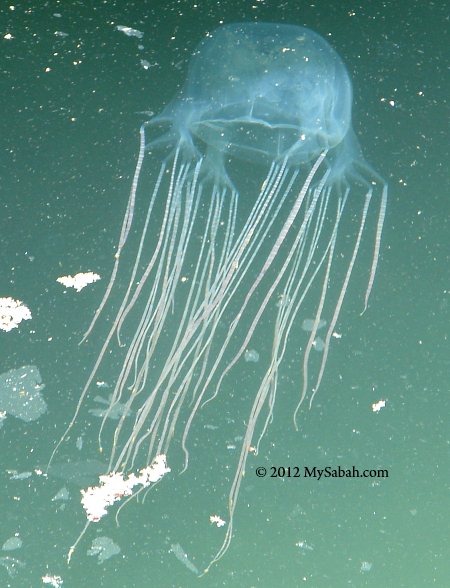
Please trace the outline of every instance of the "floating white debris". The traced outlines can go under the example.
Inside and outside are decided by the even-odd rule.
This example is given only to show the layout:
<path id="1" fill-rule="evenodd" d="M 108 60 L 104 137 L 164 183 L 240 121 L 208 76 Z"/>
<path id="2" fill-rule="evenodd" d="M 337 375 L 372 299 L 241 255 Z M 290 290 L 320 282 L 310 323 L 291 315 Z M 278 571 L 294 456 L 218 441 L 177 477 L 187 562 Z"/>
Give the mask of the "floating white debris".
<path id="1" fill-rule="evenodd" d="M 110 387 L 108 383 L 104 381 L 97 381 L 96 384 L 97 387 L 102 388 L 108 388 Z"/>
<path id="2" fill-rule="evenodd" d="M 218 515 L 211 515 L 209 518 L 211 524 L 215 524 L 218 528 L 222 527 L 227 523 Z"/>
<path id="3" fill-rule="evenodd" d="M 125 479 L 123 473 L 115 472 L 105 475 L 99 476 L 100 484 L 97 486 L 89 487 L 85 490 L 81 490 L 82 497 L 81 501 L 88 520 L 94 522 L 98 522 L 103 516 L 107 514 L 107 507 L 118 501 L 123 497 L 132 495 L 136 486 L 148 487 L 152 484 L 157 482 L 167 473 L 171 471 L 167 466 L 166 456 L 161 454 L 154 459 L 150 465 L 140 471 L 138 476 L 132 473 Z"/>
<path id="4" fill-rule="evenodd" d="M 303 553 L 304 554 L 309 551 L 313 551 L 314 549 L 314 547 L 303 540 L 302 540 L 295 543 L 296 547 L 298 547 Z"/>
<path id="5" fill-rule="evenodd" d="M 36 366 L 24 366 L 17 369 L 13 369 L 0 375 L 0 410 L 4 411 L 8 414 L 27 422 L 36 420 L 48 410 L 46 403 L 40 391 L 44 388 L 39 370 Z"/>
<path id="6" fill-rule="evenodd" d="M 372 568 L 373 564 L 370 562 L 365 561 L 361 562 L 360 572 L 363 573 L 370 572 Z"/>
<path id="7" fill-rule="evenodd" d="M 16 300 L 10 297 L 0 297 L 0 329 L 8 332 L 17 327 L 24 320 L 30 320 L 32 317 L 30 309 L 20 300 Z"/>
<path id="8" fill-rule="evenodd" d="M 15 470 L 7 470 L 7 473 L 10 474 L 10 480 L 22 480 L 27 479 L 32 476 L 32 472 L 30 471 L 20 472 L 20 473 Z"/>
<path id="9" fill-rule="evenodd" d="M 85 288 L 89 284 L 93 283 L 101 279 L 99 275 L 93 272 L 80 272 L 73 276 L 64 276 L 57 278 L 56 282 L 60 283 L 66 287 L 73 287 L 78 292 Z"/>
<path id="10" fill-rule="evenodd" d="M 6 540 L 3 545 L 2 548 L 3 551 L 13 551 L 22 547 L 23 543 L 22 539 L 20 538 L 18 534 L 15 534 L 15 535 Z"/>
<path id="11" fill-rule="evenodd" d="M 315 319 L 304 319 L 302 323 L 302 330 L 309 332 L 312 332 L 314 327 Z M 318 330 L 322 328 L 326 325 L 326 321 L 324 319 L 320 319 L 318 323 L 317 330 Z"/>
<path id="12" fill-rule="evenodd" d="M 63 580 L 61 576 L 53 575 L 44 575 L 46 576 L 42 576 L 42 580 L 43 584 L 48 584 L 52 586 L 52 588 L 58 588 L 63 584 Z"/>
<path id="13" fill-rule="evenodd" d="M 93 556 L 97 556 L 99 565 L 113 556 L 119 554 L 121 550 L 119 546 L 115 543 L 109 537 L 101 536 L 96 538 L 92 541 L 91 548 L 87 552 L 88 555 Z"/>
<path id="14" fill-rule="evenodd" d="M 252 349 L 247 349 L 244 354 L 244 360 L 247 362 L 253 362 L 255 363 L 259 361 L 259 354 L 256 350 Z"/>
<path id="15" fill-rule="evenodd" d="M 143 38 L 144 34 L 143 32 L 136 29 L 134 29 L 130 27 L 121 25 L 117 25 L 115 29 L 123 33 L 128 36 L 133 36 L 138 38 L 141 39 Z"/>
<path id="16" fill-rule="evenodd" d="M 386 400 L 385 400 L 382 399 L 377 402 L 372 404 L 372 411 L 377 413 L 381 411 L 380 410 L 386 406 Z"/>

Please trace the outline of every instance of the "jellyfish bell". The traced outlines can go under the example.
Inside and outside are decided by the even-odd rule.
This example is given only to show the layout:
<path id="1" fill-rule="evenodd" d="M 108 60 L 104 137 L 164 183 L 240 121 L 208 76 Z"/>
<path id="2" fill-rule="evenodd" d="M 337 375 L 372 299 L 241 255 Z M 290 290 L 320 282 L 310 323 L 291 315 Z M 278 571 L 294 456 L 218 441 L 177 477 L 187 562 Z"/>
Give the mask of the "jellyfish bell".
<path id="1" fill-rule="evenodd" d="M 123 353 L 122 364 L 100 428 L 99 444 L 109 455 L 109 472 L 129 472 L 147 465 L 158 455 L 170 455 L 176 446 L 183 451 L 186 469 L 189 461 L 189 431 L 200 409 L 224 392 L 224 381 L 244 358 L 254 338 L 265 337 L 271 349 L 259 363 L 263 371 L 250 404 L 228 502 L 229 520 L 223 543 L 210 565 L 220 559 L 230 546 L 236 504 L 250 447 L 256 452 L 270 422 L 289 341 L 301 329 L 306 301 L 315 309 L 299 368 L 298 395 L 293 402 L 294 420 L 307 397 L 310 405 L 321 384 L 334 332 L 366 227 L 369 207 L 375 194 L 378 203 L 372 238 L 373 256 L 363 305 L 366 309 L 377 267 L 387 196 L 387 185 L 366 163 L 351 125 L 352 87 L 346 67 L 334 49 L 319 35 L 304 27 L 266 23 L 239 23 L 220 27 L 201 42 L 191 58 L 185 84 L 178 95 L 158 114 L 141 126 L 138 159 L 109 284 L 86 335 L 90 334 L 116 286 L 117 277 L 128 271 L 128 285 L 70 423 L 56 449 L 76 422 L 95 376 L 111 352 L 121 352 L 114 339 L 123 339 L 127 323 L 134 326 Z M 335 264 L 343 216 L 359 217 L 350 249 L 338 250 L 345 263 Z M 140 234 L 131 264 L 120 263 L 132 227 L 138 225 Z M 320 360 L 313 370 L 309 359 L 318 331 L 327 319 Z M 106 421 L 120 403 L 122 411 L 110 438 Z M 143 174 L 152 176 L 152 188 L 146 197 L 139 189 Z"/>
<path id="2" fill-rule="evenodd" d="M 300 165 L 313 161 L 322 151 L 333 149 L 345 141 L 351 126 L 352 87 L 346 68 L 334 49 L 319 35 L 308 29 L 299 26 L 263 23 L 244 23 L 223 26 L 211 34 L 199 45 L 190 62 L 186 81 L 181 92 L 155 117 L 149 122 L 150 126 L 166 123 L 171 126 L 169 132 L 148 145 L 169 144 L 175 139 L 187 147 L 195 145 L 196 139 L 203 143 L 210 163 L 223 163 L 226 158 L 232 157 L 261 164 L 288 159 L 290 165 Z"/>

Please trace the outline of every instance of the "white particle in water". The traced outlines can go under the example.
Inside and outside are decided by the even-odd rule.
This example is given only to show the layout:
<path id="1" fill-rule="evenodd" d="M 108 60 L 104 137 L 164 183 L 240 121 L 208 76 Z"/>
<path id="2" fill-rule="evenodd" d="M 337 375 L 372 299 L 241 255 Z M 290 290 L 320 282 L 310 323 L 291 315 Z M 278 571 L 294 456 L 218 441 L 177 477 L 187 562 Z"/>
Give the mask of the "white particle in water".
<path id="1" fill-rule="evenodd" d="M 255 363 L 259 361 L 259 354 L 256 350 L 252 349 L 247 349 L 244 354 L 244 358 L 246 362 L 253 362 Z"/>

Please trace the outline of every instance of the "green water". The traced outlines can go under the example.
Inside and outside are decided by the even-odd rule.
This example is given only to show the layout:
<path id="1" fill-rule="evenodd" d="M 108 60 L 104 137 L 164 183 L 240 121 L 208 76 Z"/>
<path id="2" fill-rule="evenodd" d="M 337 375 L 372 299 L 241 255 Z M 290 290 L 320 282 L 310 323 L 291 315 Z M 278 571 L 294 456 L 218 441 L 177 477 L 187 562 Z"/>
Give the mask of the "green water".
<path id="1" fill-rule="evenodd" d="M 0 334 L 0 373 L 28 364 L 40 367 L 48 412 L 32 424 L 8 417 L 0 431 L 1 520 L 0 545 L 17 533 L 24 543 L 20 549 L 0 554 L 23 562 L 13 578 L 0 566 L 0 586 L 38 587 L 44 574 L 61 575 L 65 587 L 158 587 L 225 586 L 398 587 L 448 586 L 448 501 L 449 284 L 448 145 L 447 132 L 449 83 L 445 76 L 448 20 L 444 5 L 411 2 L 401 10 L 395 2 L 375 2 L 360 8 L 349 2 L 211 2 L 170 2 L 114 2 L 86 7 L 76 3 L 21 4 L 1 11 L 2 34 L 0 275 L 2 295 L 24 300 L 34 315 L 16 331 Z M 185 475 L 178 476 L 179 455 L 174 455 L 175 470 L 140 504 L 133 502 L 123 509 L 118 528 L 112 516 L 89 530 L 68 568 L 64 559 L 84 524 L 78 485 L 54 476 L 11 480 L 9 471 L 29 472 L 44 466 L 71 417 L 106 330 L 103 323 L 83 346 L 78 344 L 101 298 L 113 256 L 136 159 L 141 111 L 159 111 L 183 83 L 190 53 L 205 34 L 221 24 L 240 20 L 278 21 L 308 26 L 325 36 L 345 61 L 354 83 L 354 126 L 368 161 L 389 181 L 389 201 L 378 273 L 368 312 L 360 316 L 370 250 L 363 251 L 337 329 L 343 335 L 332 347 L 322 387 L 312 408 L 300 413 L 298 433 L 292 423 L 299 378 L 298 363 L 288 361 L 281 376 L 274 418 L 256 457 L 249 458 L 235 517 L 235 535 L 227 556 L 200 580 L 171 553 L 170 545 L 179 543 L 197 568 L 202 570 L 221 544 L 222 531 L 209 525 L 208 516 L 217 513 L 226 518 L 226 499 L 236 463 L 235 437 L 242 434 L 255 380 L 262 364 L 246 364 L 234 373 L 221 398 L 207 406 L 190 432 L 191 463 Z M 352 479 L 256 478 L 257 466 L 339 467 L 388 469 L 388 479 Z M 83 420 L 57 454 L 59 464 L 102 458 L 95 444 L 99 421 L 83 412 Z M 55 280 L 58 276 L 87 270 L 98 271 L 105 279 L 79 294 L 64 290 Z M 95 536 L 110 536 L 122 551 L 101 565 L 86 553 Z M 101 378 L 111 382 L 119 367 L 120 356 L 112 356 Z M 128 37 L 114 28 L 123 24 L 144 32 L 143 39 Z M 51 500 L 64 485 L 70 493 L 68 502 Z M 387 406 L 376 415 L 370 406 L 382 398 Z M 74 446 L 78 435 L 84 438 L 81 452 Z M 152 65 L 147 71 L 139 64 L 142 58 Z"/>

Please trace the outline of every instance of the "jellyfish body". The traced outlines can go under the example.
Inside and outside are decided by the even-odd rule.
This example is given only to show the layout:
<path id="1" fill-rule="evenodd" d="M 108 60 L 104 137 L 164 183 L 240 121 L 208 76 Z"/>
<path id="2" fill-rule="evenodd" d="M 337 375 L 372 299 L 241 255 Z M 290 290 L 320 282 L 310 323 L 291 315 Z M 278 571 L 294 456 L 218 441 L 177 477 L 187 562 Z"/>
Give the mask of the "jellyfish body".
<path id="1" fill-rule="evenodd" d="M 123 404 L 123 413 L 108 444 L 110 471 L 129 470 L 150 463 L 155 455 L 169 453 L 174 442 L 182 448 L 188 467 L 190 427 L 201 407 L 217 397 L 229 375 L 261 332 L 272 333 L 262 376 L 257 384 L 243 431 L 243 440 L 229 496 L 229 523 L 222 546 L 211 563 L 220 559 L 229 547 L 233 530 L 233 517 L 250 446 L 257 450 L 271 419 L 286 351 L 293 334 L 301 329 L 305 304 L 314 308 L 314 317 L 298 368 L 298 396 L 293 403 L 294 420 L 307 397 L 310 405 L 321 383 L 333 335 L 364 234 L 371 200 L 379 201 L 371 235 L 373 253 L 363 307 L 367 307 L 377 265 L 387 196 L 387 185 L 364 160 L 351 125 L 352 85 L 344 64 L 332 47 L 319 35 L 304 27 L 265 23 L 239 23 L 221 27 L 206 37 L 193 54 L 181 93 L 141 128 L 140 152 L 120 238 L 112 278 L 88 334 L 116 287 L 131 228 L 138 225 L 140 235 L 129 271 L 128 285 L 69 428 L 74 424 L 93 380 L 118 336 L 123 338 L 127 325 L 132 325 L 122 364 L 100 432 L 100 446 L 105 447 L 105 421 L 116 405 Z M 324 318 L 328 320 L 321 359 L 316 369 L 310 369 L 310 353 Z M 335 261 L 343 218 L 353 226 L 353 241 Z M 152 187 L 146 200 L 137 189 L 148 164 Z"/>
<path id="2" fill-rule="evenodd" d="M 305 164 L 315 160 L 324 150 L 334 150 L 333 160 L 340 154 L 343 158 L 342 167 L 350 167 L 354 159 L 358 158 L 357 143 L 351 131 L 352 85 L 345 66 L 336 52 L 321 36 L 306 28 L 298 26 L 262 23 L 247 23 L 222 26 L 202 42 L 191 59 L 187 79 L 182 91 L 151 123 L 168 122 L 171 131 L 156 141 L 171 144 L 180 140 L 194 148 L 194 140 L 199 139 L 205 146 L 210 165 L 217 164 L 219 172 L 224 172 L 223 165 L 227 156 L 258 163 L 280 162 L 286 158 L 290 166 Z M 336 176 L 342 172 L 336 169 Z"/>

